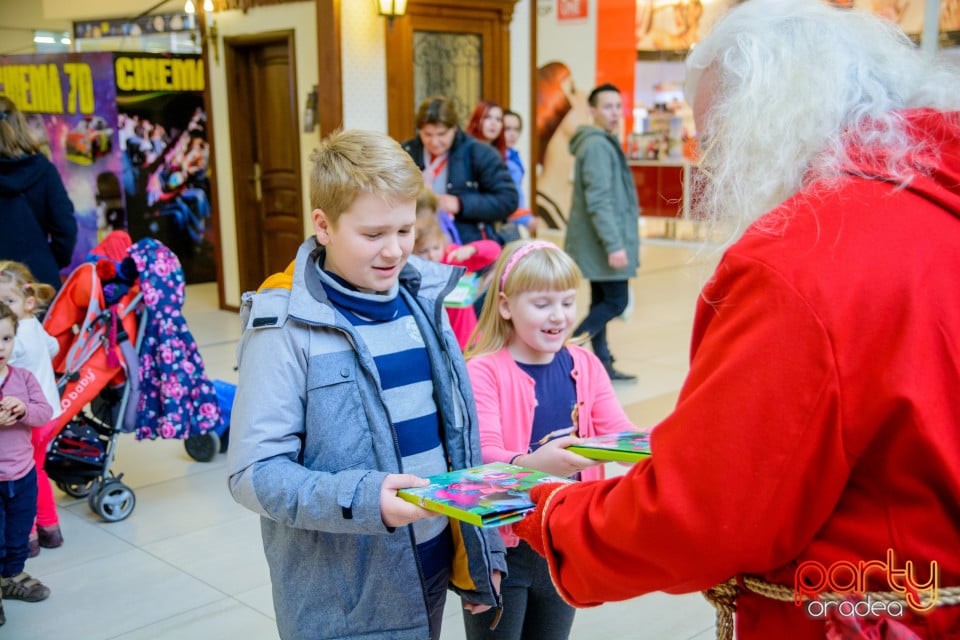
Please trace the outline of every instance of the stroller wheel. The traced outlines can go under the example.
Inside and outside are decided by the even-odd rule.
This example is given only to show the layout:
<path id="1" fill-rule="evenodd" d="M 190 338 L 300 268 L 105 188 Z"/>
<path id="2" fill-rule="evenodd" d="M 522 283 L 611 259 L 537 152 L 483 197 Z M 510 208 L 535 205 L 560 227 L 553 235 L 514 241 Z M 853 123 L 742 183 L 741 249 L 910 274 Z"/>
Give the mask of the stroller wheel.
<path id="1" fill-rule="evenodd" d="M 56 485 L 60 490 L 74 498 L 83 498 L 88 496 L 91 490 L 94 481 L 90 481 L 82 483 L 74 483 L 57 481 Z"/>
<path id="2" fill-rule="evenodd" d="M 136 500 L 133 490 L 118 480 L 114 479 L 109 479 L 97 488 L 96 492 L 90 495 L 90 506 L 100 517 L 109 522 L 115 522 L 123 520 L 131 514 L 135 506 Z"/>
<path id="3" fill-rule="evenodd" d="M 195 460 L 201 462 L 210 462 L 221 449 L 221 444 L 219 436 L 213 431 L 208 431 L 207 433 L 189 436 L 184 442 L 186 452 Z"/>

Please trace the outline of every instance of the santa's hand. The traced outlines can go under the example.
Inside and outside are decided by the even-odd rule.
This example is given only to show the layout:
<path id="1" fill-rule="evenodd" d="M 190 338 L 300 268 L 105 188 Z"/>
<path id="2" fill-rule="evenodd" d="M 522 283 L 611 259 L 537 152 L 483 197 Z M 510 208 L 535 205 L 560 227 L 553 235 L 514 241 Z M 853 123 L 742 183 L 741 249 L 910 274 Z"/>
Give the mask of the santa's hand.
<path id="1" fill-rule="evenodd" d="M 513 532 L 530 545 L 541 556 L 545 555 L 545 548 L 543 536 L 543 519 L 545 510 L 554 494 L 559 491 L 571 485 L 563 483 L 545 483 L 534 487 L 530 492 L 530 499 L 537 505 L 534 509 L 526 514 L 523 519 L 512 525 Z"/>

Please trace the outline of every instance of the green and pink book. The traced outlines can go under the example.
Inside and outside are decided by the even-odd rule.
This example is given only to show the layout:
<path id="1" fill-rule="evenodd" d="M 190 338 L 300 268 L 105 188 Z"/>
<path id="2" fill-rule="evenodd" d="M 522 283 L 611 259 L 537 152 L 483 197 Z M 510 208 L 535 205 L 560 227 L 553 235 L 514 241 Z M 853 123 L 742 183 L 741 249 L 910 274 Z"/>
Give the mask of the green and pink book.
<path id="1" fill-rule="evenodd" d="M 398 490 L 398 496 L 407 501 L 432 511 L 481 527 L 496 527 L 516 522 L 536 506 L 529 498 L 529 491 L 538 484 L 559 482 L 572 483 L 570 479 L 553 476 L 549 474 L 501 462 L 494 462 L 483 465 L 454 471 L 429 477 L 430 485 Z"/>
<path id="2" fill-rule="evenodd" d="M 596 460 L 627 462 L 635 462 L 651 455 L 649 431 L 626 431 L 617 433 L 606 434 L 585 438 L 581 444 L 568 447 L 568 450 L 588 458 Z"/>

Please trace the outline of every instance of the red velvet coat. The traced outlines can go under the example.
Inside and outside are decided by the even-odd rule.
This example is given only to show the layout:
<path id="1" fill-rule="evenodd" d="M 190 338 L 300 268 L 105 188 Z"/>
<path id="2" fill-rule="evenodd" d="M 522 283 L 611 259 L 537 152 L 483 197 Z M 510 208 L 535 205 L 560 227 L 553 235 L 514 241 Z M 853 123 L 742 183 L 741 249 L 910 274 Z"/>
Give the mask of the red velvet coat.
<path id="1" fill-rule="evenodd" d="M 767 216 L 790 215 L 774 234 L 753 227 L 726 253 L 698 304 L 692 341 L 691 367 L 674 412 L 653 430 L 651 459 L 636 465 L 627 476 L 561 490 L 548 505 L 542 532 L 551 569 L 563 597 L 581 607 L 657 591 L 680 593 L 705 589 L 734 575 L 751 574 L 793 588 L 795 567 L 803 561 L 884 561 L 892 548 L 898 569 L 910 559 L 919 578 L 927 579 L 932 561 L 938 562 L 940 588 L 960 585 L 960 123 L 924 110 L 910 114 L 920 131 L 943 142 L 940 164 L 903 191 L 882 180 L 848 177 L 839 190 L 802 194 Z M 781 603 L 750 593 L 740 597 L 737 624 L 738 640 L 823 639 L 825 625 L 791 602 Z M 906 620 L 925 638 L 960 638 L 960 606 L 951 606 L 920 619 L 908 612 Z M 879 573 L 868 586 L 875 591 L 892 590 Z"/>

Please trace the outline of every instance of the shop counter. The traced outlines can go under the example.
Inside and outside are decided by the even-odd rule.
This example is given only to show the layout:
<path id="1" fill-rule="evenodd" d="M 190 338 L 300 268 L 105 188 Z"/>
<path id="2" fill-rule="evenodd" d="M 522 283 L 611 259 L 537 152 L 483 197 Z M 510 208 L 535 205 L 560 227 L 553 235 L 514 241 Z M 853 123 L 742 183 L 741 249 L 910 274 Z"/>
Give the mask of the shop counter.
<path id="1" fill-rule="evenodd" d="M 689 215 L 689 202 L 687 196 L 690 190 L 690 176 L 693 163 L 683 158 L 670 158 L 662 160 L 633 159 L 628 161 L 636 186 L 639 204 L 642 210 L 640 215 L 647 216 L 688 219 Z"/>

